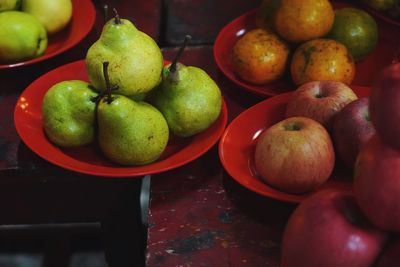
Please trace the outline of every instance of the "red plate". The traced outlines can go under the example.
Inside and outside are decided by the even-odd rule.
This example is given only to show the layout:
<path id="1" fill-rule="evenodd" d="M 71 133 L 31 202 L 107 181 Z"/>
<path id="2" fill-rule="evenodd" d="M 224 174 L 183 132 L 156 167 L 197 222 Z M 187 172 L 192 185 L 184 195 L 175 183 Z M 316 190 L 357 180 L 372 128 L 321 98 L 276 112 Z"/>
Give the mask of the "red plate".
<path id="1" fill-rule="evenodd" d="M 238 39 L 244 35 L 247 32 L 255 28 L 255 20 L 256 10 L 252 10 L 240 16 L 225 26 L 219 33 L 216 38 L 213 49 L 214 57 L 219 68 L 227 78 L 244 89 L 262 96 L 273 96 L 290 90 L 294 87 L 292 83 L 287 80 L 280 80 L 264 85 L 254 85 L 240 79 L 233 71 L 231 61 L 231 56 L 233 48 Z"/>
<path id="2" fill-rule="evenodd" d="M 219 154 L 222 164 L 229 175 L 244 187 L 261 195 L 283 201 L 289 202 L 298 203 L 307 197 L 307 194 L 293 194 L 285 193 L 276 189 L 261 181 L 253 172 L 254 150 L 257 138 L 262 131 L 285 118 L 285 109 L 291 93 L 286 93 L 272 97 L 257 104 L 243 112 L 230 123 L 221 138 L 219 145 Z M 338 170 L 336 168 L 332 176 L 321 188 L 345 188 L 347 189 L 351 187 L 350 178 L 345 175 Z M 370 93 L 367 87 L 352 86 L 352 88 L 359 97 L 366 96 Z"/>
<path id="3" fill-rule="evenodd" d="M 72 17 L 70 22 L 68 26 L 60 32 L 54 35 L 50 36 L 48 42 L 48 46 L 45 52 L 42 56 L 29 60 L 21 62 L 10 64 L 0 64 L 0 69 L 6 69 L 18 67 L 32 64 L 38 62 L 40 62 L 55 56 L 71 48 L 80 42 L 91 30 L 95 22 L 96 16 L 96 12 L 91 0 L 72 0 L 73 10 Z"/>
<path id="4" fill-rule="evenodd" d="M 171 138 L 164 153 L 158 161 L 147 165 L 135 167 L 126 167 L 114 164 L 105 158 L 99 150 L 98 146 L 94 144 L 82 147 L 66 149 L 60 148 L 52 144 L 46 137 L 43 129 L 41 107 L 42 99 L 49 88 L 56 83 L 66 80 L 71 80 L 76 79 L 88 81 L 84 60 L 80 60 L 57 68 L 40 77 L 29 86 L 25 90 L 18 99 L 15 109 L 14 116 L 14 121 L 17 132 L 24 143 L 33 151 L 41 157 L 50 162 L 66 169 L 86 174 L 101 176 L 116 177 L 127 177 L 140 176 L 157 173 L 176 168 L 196 159 L 206 152 L 217 142 L 224 131 L 227 121 L 227 108 L 225 102 L 223 103 L 221 115 L 215 123 L 205 131 L 189 138 Z"/>
<path id="5" fill-rule="evenodd" d="M 232 69 L 231 60 L 232 49 L 237 40 L 244 34 L 250 30 L 255 28 L 255 20 L 256 10 L 251 10 L 235 19 L 224 27 L 219 33 L 214 44 L 214 58 L 219 68 L 227 78 L 244 89 L 262 96 L 268 97 L 280 94 L 291 90 L 295 87 L 289 79 L 284 79 L 264 85 L 254 85 L 242 80 L 236 76 Z M 398 42 L 394 36 L 398 36 L 399 31 L 394 27 L 373 14 L 371 14 L 377 21 L 379 29 L 379 40 L 376 48 L 363 60 L 356 64 L 356 75 L 353 84 L 361 86 L 370 86 L 377 73 L 385 66 L 390 65 L 399 46 Z M 339 8 L 349 6 L 349 4 L 333 3 L 334 8 Z"/>

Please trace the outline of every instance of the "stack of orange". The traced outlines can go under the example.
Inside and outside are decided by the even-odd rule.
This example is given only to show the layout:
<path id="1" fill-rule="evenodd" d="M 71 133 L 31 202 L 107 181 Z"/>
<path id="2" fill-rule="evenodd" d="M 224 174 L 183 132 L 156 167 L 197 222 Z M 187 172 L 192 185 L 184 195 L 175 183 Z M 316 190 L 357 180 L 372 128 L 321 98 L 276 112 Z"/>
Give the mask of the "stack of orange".
<path id="1" fill-rule="evenodd" d="M 263 84 L 280 79 L 287 69 L 290 73 L 292 81 L 299 86 L 310 81 L 325 80 L 339 81 L 349 85 L 353 81 L 356 71 L 355 62 L 363 59 L 375 48 L 378 38 L 378 30 L 375 20 L 363 10 L 349 7 L 335 10 L 329 0 L 264 0 L 258 10 L 256 18 L 256 28 L 244 34 L 234 46 L 232 58 L 233 68 L 236 74 L 244 80 L 253 84 Z"/>

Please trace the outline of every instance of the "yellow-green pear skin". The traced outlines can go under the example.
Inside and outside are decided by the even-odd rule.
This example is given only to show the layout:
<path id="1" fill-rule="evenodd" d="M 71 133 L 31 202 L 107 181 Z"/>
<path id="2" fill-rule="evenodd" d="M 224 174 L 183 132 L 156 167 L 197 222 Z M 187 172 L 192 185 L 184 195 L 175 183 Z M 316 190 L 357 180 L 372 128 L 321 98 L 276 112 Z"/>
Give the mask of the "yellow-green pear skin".
<path id="1" fill-rule="evenodd" d="M 148 92 L 158 85 L 161 80 L 161 73 L 163 66 L 163 57 L 160 49 L 156 42 L 149 36 L 139 30 L 128 20 L 124 19 L 120 19 L 120 23 L 117 23 L 114 17 L 104 25 L 100 38 L 88 49 L 86 59 L 87 71 L 91 82 L 99 91 L 103 91 L 106 87 L 103 75 L 102 64 L 106 61 L 110 62 L 108 69 L 111 85 L 118 85 L 118 90 L 112 93 L 128 96 L 139 95 Z"/>
<path id="2" fill-rule="evenodd" d="M 19 11 L 5 11 L 0 13 L 0 63 L 16 63 L 22 61 L 27 60 L 41 56 L 45 51 L 47 47 L 47 34 L 45 29 L 39 21 L 33 15 Z"/>
<path id="3" fill-rule="evenodd" d="M 200 68 L 192 66 L 186 66 L 177 62 L 176 70 L 172 76 L 168 65 L 164 67 L 162 76 L 162 83 L 149 98 L 149 101 L 162 112 L 168 123 L 171 132 L 178 136 L 187 137 L 194 135 L 207 129 L 216 121 L 220 114 L 222 102 L 221 92 L 218 86 L 210 76 Z"/>
<path id="4" fill-rule="evenodd" d="M 20 0 L 0 0 L 0 12 L 4 11 L 17 10 L 20 8 Z"/>
<path id="5" fill-rule="evenodd" d="M 135 101 L 145 101 L 146 97 L 147 97 L 148 93 L 140 93 L 138 94 L 137 94 L 129 96 L 128 97 Z"/>
<path id="6" fill-rule="evenodd" d="M 109 104 L 105 97 L 99 102 L 97 111 L 98 125 L 98 139 L 100 147 L 106 157 L 112 161 L 119 164 L 128 166 L 143 165 L 153 162 L 159 158 L 167 145 L 169 137 L 169 131 L 167 123 L 161 113 L 151 105 L 145 102 L 136 102 L 129 98 L 121 95 L 112 95 L 112 100 Z"/>
<path id="7" fill-rule="evenodd" d="M 54 34 L 60 31 L 66 27 L 71 20 L 72 16 L 72 12 L 73 6 L 71 0 L 22 0 L 21 11 L 34 15 L 42 24 L 46 30 L 49 35 Z"/>
<path id="8" fill-rule="evenodd" d="M 95 134 L 96 104 L 92 99 L 97 96 L 97 92 L 93 91 L 87 82 L 78 80 L 66 80 L 58 83 L 52 86 L 46 93 L 43 99 L 42 106 L 43 124 L 46 134 L 50 141 L 61 147 L 75 147 L 91 143 L 94 139 Z"/>

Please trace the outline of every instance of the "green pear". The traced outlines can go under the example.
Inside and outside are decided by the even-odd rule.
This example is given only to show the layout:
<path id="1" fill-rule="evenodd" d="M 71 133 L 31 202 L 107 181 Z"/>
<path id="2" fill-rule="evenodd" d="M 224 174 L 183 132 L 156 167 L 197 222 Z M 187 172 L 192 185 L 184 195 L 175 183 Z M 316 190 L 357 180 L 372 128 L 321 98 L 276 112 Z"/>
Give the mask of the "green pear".
<path id="1" fill-rule="evenodd" d="M 159 87 L 149 96 L 149 100 L 156 108 L 160 110 L 166 119 L 172 133 L 178 136 L 184 137 L 188 137 L 203 131 L 210 127 L 213 122 L 218 118 L 221 111 L 222 98 L 220 89 L 211 77 L 204 71 L 198 67 L 190 66 L 186 66 L 176 61 L 182 51 L 184 46 L 183 46 L 172 64 L 167 65 L 163 68 L 162 81 Z M 187 37 L 185 43 L 190 38 Z"/>
<path id="2" fill-rule="evenodd" d="M 146 98 L 148 94 L 146 93 L 138 93 L 140 94 L 136 94 L 128 97 L 135 101 L 144 101 Z"/>
<path id="3" fill-rule="evenodd" d="M 4 11 L 17 10 L 19 9 L 21 0 L 0 0 L 0 12 Z"/>
<path id="4" fill-rule="evenodd" d="M 70 21 L 72 17 L 72 8 L 73 8 L 71 0 L 22 0 L 21 11 L 31 14 L 37 18 L 44 26 L 48 34 L 53 34 L 58 32 L 65 28 Z"/>
<path id="5" fill-rule="evenodd" d="M 166 147 L 169 137 L 169 131 L 167 123 L 164 117 L 158 110 L 148 103 L 139 101 L 137 102 L 125 96 L 121 95 L 111 94 L 111 87 L 107 81 L 107 90 L 108 94 L 99 101 L 97 109 L 98 133 L 98 139 L 100 147 L 106 157 L 112 161 L 124 165 L 142 165 L 150 163 L 158 159 Z M 107 73 L 107 63 L 103 73 Z M 106 80 L 109 76 L 105 74 Z"/>
<path id="6" fill-rule="evenodd" d="M 0 63 L 14 63 L 38 57 L 44 53 L 47 47 L 47 35 L 46 31 L 40 22 L 32 15 L 18 11 L 5 11 L 0 13 Z"/>
<path id="7" fill-rule="evenodd" d="M 84 145 L 90 143 L 94 140 L 94 132 L 96 108 L 96 104 L 93 100 L 98 96 L 96 92 L 92 90 L 88 83 L 80 80 L 70 80 L 60 82 L 52 86 L 45 94 L 42 105 L 43 123 L 45 131 L 49 139 L 58 146 L 65 147 L 74 147 Z"/>
<path id="8" fill-rule="evenodd" d="M 151 37 L 137 29 L 129 20 L 119 18 L 117 13 L 116 17 L 110 20 L 104 25 L 100 38 L 88 49 L 86 57 L 86 62 L 89 79 L 94 86 L 100 91 L 104 91 L 106 87 L 103 77 L 102 64 L 106 61 L 110 62 L 109 66 L 110 80 L 111 83 L 118 86 L 118 90 L 114 93 L 128 96 L 139 95 L 148 92 L 158 85 L 161 79 L 161 73 L 163 66 L 163 57 L 160 49 L 157 44 Z"/>

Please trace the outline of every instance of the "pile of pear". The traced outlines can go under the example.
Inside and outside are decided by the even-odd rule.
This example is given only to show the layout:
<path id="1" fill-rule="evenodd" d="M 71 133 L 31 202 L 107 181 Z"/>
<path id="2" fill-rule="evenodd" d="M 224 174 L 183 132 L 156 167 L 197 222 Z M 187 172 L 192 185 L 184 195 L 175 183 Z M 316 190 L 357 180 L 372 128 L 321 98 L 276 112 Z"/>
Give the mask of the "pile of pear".
<path id="1" fill-rule="evenodd" d="M 71 0 L 0 0 L 0 63 L 5 64 L 15 63 L 39 57 L 43 55 L 47 49 L 49 37 L 63 30 L 71 22 L 73 8 Z"/>
<path id="2" fill-rule="evenodd" d="M 97 142 L 103 155 L 109 160 L 120 165 L 131 166 L 144 165 L 156 161 L 166 149 L 169 140 L 172 135 L 187 138 L 206 130 L 216 121 L 220 114 L 222 103 L 221 91 L 213 79 L 203 70 L 197 67 L 183 65 L 177 61 L 189 38 L 187 38 L 171 64 L 164 65 L 163 55 L 157 43 L 128 20 L 121 18 L 117 15 L 105 24 L 98 40 L 91 45 L 86 54 L 85 62 L 89 81 L 75 80 L 62 81 L 53 85 L 45 94 L 42 104 L 42 113 L 43 127 L 47 137 L 51 142 L 60 147 L 78 147 Z"/>

